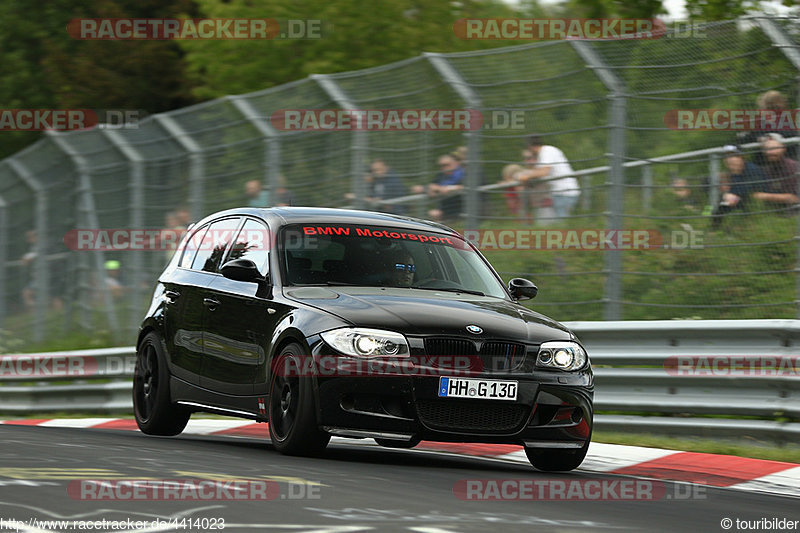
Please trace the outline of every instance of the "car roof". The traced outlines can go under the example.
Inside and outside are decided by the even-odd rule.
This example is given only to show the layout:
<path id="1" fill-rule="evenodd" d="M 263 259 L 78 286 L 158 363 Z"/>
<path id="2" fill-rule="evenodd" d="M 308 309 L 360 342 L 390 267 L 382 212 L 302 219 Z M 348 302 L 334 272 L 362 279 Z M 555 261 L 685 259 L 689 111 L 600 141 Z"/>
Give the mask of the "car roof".
<path id="1" fill-rule="evenodd" d="M 420 231 L 431 231 L 459 236 L 456 231 L 442 224 L 415 218 L 391 214 L 368 211 L 345 209 L 310 207 L 284 207 L 262 208 L 242 207 L 219 212 L 209 215 L 197 223 L 200 225 L 221 217 L 237 215 L 242 216 L 248 215 L 258 217 L 281 226 L 298 223 L 303 224 L 360 224 Z"/>

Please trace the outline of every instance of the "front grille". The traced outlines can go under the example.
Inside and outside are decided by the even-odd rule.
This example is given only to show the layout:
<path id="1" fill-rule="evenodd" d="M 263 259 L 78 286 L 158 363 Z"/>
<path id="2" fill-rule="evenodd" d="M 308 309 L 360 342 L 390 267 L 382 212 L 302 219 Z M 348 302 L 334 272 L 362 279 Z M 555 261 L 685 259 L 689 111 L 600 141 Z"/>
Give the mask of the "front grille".
<path id="1" fill-rule="evenodd" d="M 459 401 L 455 400 L 420 400 L 416 402 L 420 420 L 423 424 L 431 429 L 440 430 L 480 432 L 510 432 L 524 424 L 531 408 L 520 404 L 510 404 L 489 403 L 476 400 Z"/>
<path id="2" fill-rule="evenodd" d="M 452 360 L 453 356 L 470 357 L 470 369 L 486 372 L 508 371 L 518 368 L 524 361 L 526 350 L 524 344 L 492 341 L 483 342 L 479 351 L 475 342 L 471 340 L 443 338 L 427 338 L 425 342 L 426 353 L 433 358 L 428 362 L 433 366 L 441 368 L 447 368 L 449 364 L 458 364 L 460 369 L 464 369 L 464 361 Z M 437 357 L 442 357 L 442 361 L 437 361 Z"/>
<path id="3" fill-rule="evenodd" d="M 468 356 L 477 354 L 477 348 L 473 341 L 461 339 L 435 338 L 427 338 L 425 341 L 426 354 L 434 356 L 454 356 L 461 355 Z"/>
<path id="4" fill-rule="evenodd" d="M 516 368 L 522 364 L 525 356 L 525 346 L 521 344 L 500 342 L 486 342 L 481 346 L 480 354 L 484 369 L 489 372 L 500 371 L 508 371 Z"/>

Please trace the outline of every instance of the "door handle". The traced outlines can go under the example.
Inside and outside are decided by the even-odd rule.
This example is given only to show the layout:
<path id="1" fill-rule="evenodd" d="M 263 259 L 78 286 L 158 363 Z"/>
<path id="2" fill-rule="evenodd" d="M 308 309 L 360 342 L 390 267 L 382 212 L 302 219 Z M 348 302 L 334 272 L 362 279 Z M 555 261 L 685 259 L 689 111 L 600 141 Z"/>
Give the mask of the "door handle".
<path id="1" fill-rule="evenodd" d="M 175 302 L 180 295 L 180 293 L 176 291 L 169 290 L 165 292 L 165 296 L 169 304 L 170 303 L 175 303 Z"/>
<path id="2" fill-rule="evenodd" d="M 219 304 L 221 303 L 217 300 L 212 298 L 204 298 L 203 302 L 204 304 L 209 310 L 214 311 Z"/>

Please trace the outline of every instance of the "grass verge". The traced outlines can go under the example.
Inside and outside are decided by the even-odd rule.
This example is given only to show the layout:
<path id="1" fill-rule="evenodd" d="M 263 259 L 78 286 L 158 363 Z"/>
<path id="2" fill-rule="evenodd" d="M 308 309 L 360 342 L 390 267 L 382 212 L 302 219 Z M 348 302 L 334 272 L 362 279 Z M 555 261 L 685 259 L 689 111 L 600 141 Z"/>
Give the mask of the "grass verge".
<path id="1" fill-rule="evenodd" d="M 634 434 L 598 431 L 593 433 L 592 441 L 594 442 L 667 449 L 692 452 L 728 455 L 785 462 L 800 463 L 800 446 L 779 447 L 766 443 L 759 442 L 753 445 L 708 439 L 678 438 L 644 434 Z"/>

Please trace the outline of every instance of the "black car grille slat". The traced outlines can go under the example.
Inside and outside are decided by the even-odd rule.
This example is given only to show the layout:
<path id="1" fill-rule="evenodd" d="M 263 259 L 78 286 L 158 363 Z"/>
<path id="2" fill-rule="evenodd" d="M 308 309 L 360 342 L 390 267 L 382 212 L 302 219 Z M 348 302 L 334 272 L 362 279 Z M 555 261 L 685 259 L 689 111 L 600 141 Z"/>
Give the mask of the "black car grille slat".
<path id="1" fill-rule="evenodd" d="M 451 356 L 461 356 L 476 357 L 474 364 L 470 365 L 472 369 L 487 372 L 509 371 L 518 368 L 524 361 L 526 349 L 524 344 L 494 341 L 483 342 L 479 351 L 474 341 L 463 339 L 437 338 L 429 338 L 424 341 L 427 355 L 432 356 L 431 364 L 440 368 L 446 366 L 442 363 L 452 363 Z M 441 362 L 437 362 L 437 357 L 443 357 Z M 480 363 L 476 362 L 479 357 Z"/>
<path id="2" fill-rule="evenodd" d="M 530 411 L 530 407 L 519 404 L 486 403 L 472 400 L 463 401 L 453 400 L 418 400 L 416 404 L 420 420 L 424 425 L 432 429 L 478 432 L 510 432 L 520 427 L 526 422 L 526 418 Z"/>
<path id="3" fill-rule="evenodd" d="M 476 344 L 473 341 L 460 339 L 434 338 L 430 338 L 425 340 L 426 351 L 428 355 L 435 356 L 454 356 L 461 355 L 468 356 L 477 354 Z"/>
<path id="4" fill-rule="evenodd" d="M 515 369 L 522 364 L 525 354 L 525 346 L 521 344 L 501 342 L 485 342 L 481 348 L 480 353 L 482 363 L 485 370 L 490 372 L 499 371 L 507 371 Z"/>

